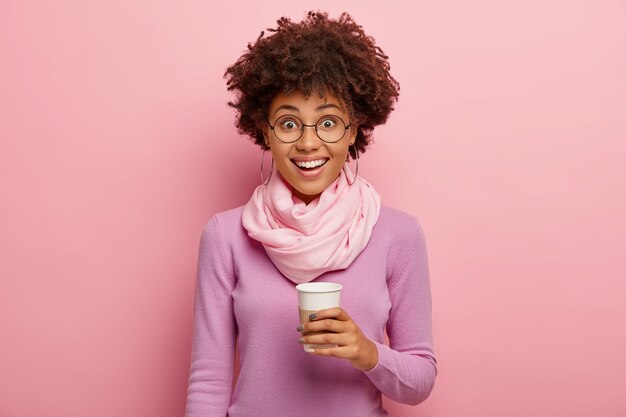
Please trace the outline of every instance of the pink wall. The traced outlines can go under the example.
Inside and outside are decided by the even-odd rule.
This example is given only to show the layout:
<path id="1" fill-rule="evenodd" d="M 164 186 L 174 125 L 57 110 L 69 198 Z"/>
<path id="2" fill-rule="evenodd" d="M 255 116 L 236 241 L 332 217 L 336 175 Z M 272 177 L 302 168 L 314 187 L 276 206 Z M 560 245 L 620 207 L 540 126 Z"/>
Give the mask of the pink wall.
<path id="1" fill-rule="evenodd" d="M 327 0 L 314 3 L 335 15 L 348 9 L 391 57 L 392 69 L 401 84 L 401 100 L 388 124 L 376 132 L 374 147 L 361 158 L 360 173 L 376 186 L 386 203 L 417 215 L 425 229 L 429 250 L 434 306 L 435 347 L 439 362 L 439 379 L 430 400 L 415 408 L 387 402 L 394 416 L 469 417 L 500 416 L 625 416 L 626 337 L 624 330 L 626 279 L 626 172 L 623 163 L 626 152 L 626 8 L 623 1 L 411 2 L 402 5 Z M 222 73 L 252 39 L 284 13 L 300 19 L 308 6 L 285 0 L 246 9 L 243 2 L 77 1 L 1 1 L 0 12 L 0 417 L 179 416 L 183 414 L 189 363 L 196 255 L 202 225 L 216 212 L 245 203 L 259 180 L 260 151 L 234 131 Z"/>

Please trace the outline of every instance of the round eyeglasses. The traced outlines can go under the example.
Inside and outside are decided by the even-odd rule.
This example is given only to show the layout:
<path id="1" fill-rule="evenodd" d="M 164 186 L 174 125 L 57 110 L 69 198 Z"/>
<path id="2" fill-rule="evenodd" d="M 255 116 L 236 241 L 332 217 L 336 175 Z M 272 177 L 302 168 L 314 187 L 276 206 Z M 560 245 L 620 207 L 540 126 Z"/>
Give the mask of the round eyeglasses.
<path id="1" fill-rule="evenodd" d="M 277 139 L 284 143 L 293 143 L 297 141 L 302 137 L 305 127 L 314 127 L 317 135 L 322 141 L 329 143 L 334 143 L 342 139 L 350 125 L 346 125 L 340 117 L 335 115 L 327 115 L 323 116 L 313 125 L 304 124 L 301 119 L 294 115 L 287 114 L 278 118 L 273 126 L 268 122 L 269 127 L 272 129 Z"/>

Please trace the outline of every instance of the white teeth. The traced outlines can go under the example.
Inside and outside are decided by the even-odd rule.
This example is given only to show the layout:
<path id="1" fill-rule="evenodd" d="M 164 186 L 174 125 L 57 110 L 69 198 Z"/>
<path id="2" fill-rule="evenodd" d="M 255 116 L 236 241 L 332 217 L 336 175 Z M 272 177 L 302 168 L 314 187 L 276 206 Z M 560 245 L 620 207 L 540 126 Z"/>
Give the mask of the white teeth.
<path id="1" fill-rule="evenodd" d="M 323 165 L 327 160 L 314 160 L 316 161 L 312 161 L 304 162 L 294 161 L 297 166 L 305 168 L 311 168 Z"/>

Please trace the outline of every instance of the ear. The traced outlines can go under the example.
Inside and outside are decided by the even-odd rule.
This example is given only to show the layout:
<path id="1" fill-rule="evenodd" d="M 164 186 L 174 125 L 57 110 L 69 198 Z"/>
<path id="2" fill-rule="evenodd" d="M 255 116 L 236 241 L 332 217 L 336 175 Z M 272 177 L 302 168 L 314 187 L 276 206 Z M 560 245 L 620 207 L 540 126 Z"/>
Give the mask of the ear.
<path id="1" fill-rule="evenodd" d="M 351 125 L 349 129 L 350 131 L 350 145 L 354 145 L 356 141 L 356 137 L 358 132 L 358 126 L 353 124 L 354 125 Z"/>
<path id="2" fill-rule="evenodd" d="M 261 126 L 260 129 L 262 133 L 266 146 L 269 147 L 270 145 L 270 143 L 268 135 L 268 127 L 266 126 Z"/>

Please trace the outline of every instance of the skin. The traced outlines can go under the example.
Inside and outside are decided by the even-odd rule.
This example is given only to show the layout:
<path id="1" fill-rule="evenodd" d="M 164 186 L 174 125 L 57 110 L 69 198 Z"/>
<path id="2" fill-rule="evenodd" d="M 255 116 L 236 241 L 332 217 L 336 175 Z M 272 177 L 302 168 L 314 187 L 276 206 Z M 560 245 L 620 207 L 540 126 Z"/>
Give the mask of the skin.
<path id="1" fill-rule="evenodd" d="M 287 144 L 278 140 L 271 129 L 266 125 L 262 127 L 266 143 L 270 147 L 276 168 L 292 187 L 295 195 L 307 204 L 318 198 L 325 189 L 338 177 L 347 159 L 349 146 L 355 142 L 357 130 L 356 124 L 352 124 L 342 139 L 335 143 L 326 143 L 317 136 L 314 128 L 305 128 L 301 138 L 296 142 Z M 301 333 L 325 330 L 331 332 L 326 334 L 300 337 L 297 341 L 302 344 L 336 344 L 336 348 L 313 349 L 308 353 L 318 356 L 326 356 L 349 360 L 354 367 L 361 370 L 371 370 L 378 362 L 378 352 L 374 343 L 364 335 L 357 324 L 346 311 L 340 308 L 332 308 L 319 311 L 316 318 L 296 328 Z M 316 94 L 312 94 L 307 98 L 298 90 L 289 95 L 280 92 L 269 105 L 268 118 L 272 125 L 283 114 L 295 114 L 306 124 L 313 125 L 324 115 L 335 115 L 341 117 L 347 125 L 353 121 L 338 98 L 327 92 L 325 99 Z M 302 177 L 290 159 L 298 156 L 321 156 L 330 158 L 323 173 L 319 178 L 313 179 Z"/>
<path id="2" fill-rule="evenodd" d="M 305 127 L 301 138 L 293 143 L 284 143 L 278 140 L 266 123 L 262 128 L 266 144 L 270 147 L 276 168 L 293 188 L 293 194 L 308 204 L 319 197 L 324 190 L 338 177 L 346 161 L 349 146 L 355 142 L 358 127 L 353 123 L 340 141 L 333 143 L 327 143 L 321 140 L 317 135 L 314 128 Z M 273 127 L 279 117 L 286 114 L 292 114 L 298 116 L 305 124 L 314 125 L 323 115 L 335 115 L 341 117 L 346 124 L 350 124 L 352 120 L 339 99 L 330 93 L 326 93 L 325 100 L 315 93 L 306 98 L 301 91 L 295 91 L 289 95 L 280 92 L 270 104 L 268 111 L 268 118 Z M 321 156 L 330 158 L 326 165 L 322 174 L 319 178 L 312 179 L 303 177 L 290 159 L 296 157 L 305 157 L 308 156 Z"/>

